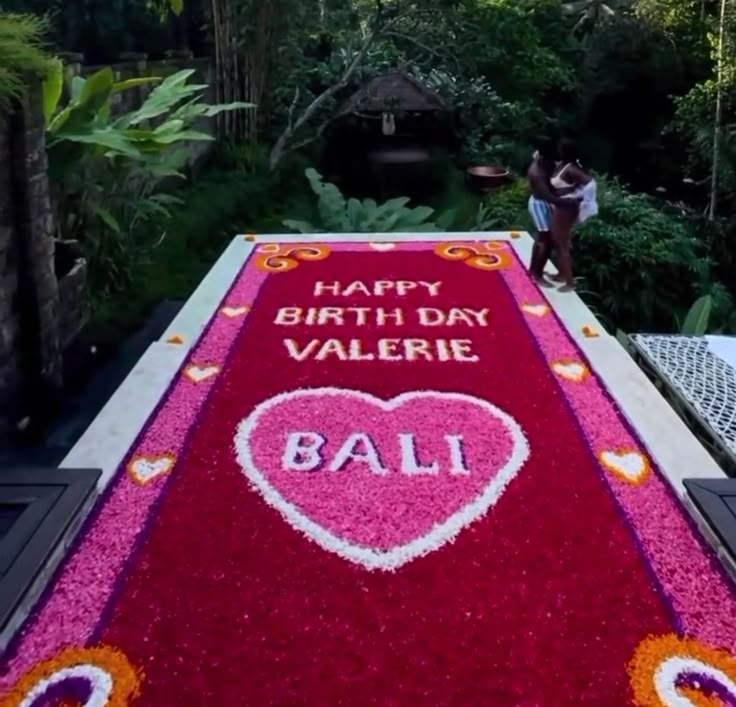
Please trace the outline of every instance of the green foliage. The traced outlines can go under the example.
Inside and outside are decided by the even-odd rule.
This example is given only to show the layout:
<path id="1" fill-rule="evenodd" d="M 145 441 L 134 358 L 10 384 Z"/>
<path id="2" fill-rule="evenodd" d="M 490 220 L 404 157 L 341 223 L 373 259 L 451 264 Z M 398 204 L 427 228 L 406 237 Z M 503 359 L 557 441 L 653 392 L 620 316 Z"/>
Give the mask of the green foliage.
<path id="1" fill-rule="evenodd" d="M 284 220 L 284 226 L 301 233 L 333 232 L 340 233 L 418 232 L 430 232 L 440 230 L 430 220 L 435 210 L 425 206 L 413 208 L 407 206 L 410 200 L 405 197 L 393 199 L 380 205 L 370 198 L 360 202 L 355 198 L 346 199 L 336 185 L 324 182 L 322 177 L 315 169 L 308 169 L 305 173 L 312 189 L 318 198 L 318 205 L 320 228 L 308 222 L 293 220 Z"/>
<path id="2" fill-rule="evenodd" d="M 696 296 L 709 290 L 711 275 L 711 264 L 702 243 L 693 237 L 685 220 L 669 213 L 648 197 L 629 193 L 615 183 L 605 181 L 600 184 L 600 216 L 584 224 L 574 235 L 574 255 L 576 272 L 583 277 L 586 289 L 596 293 L 596 303 L 607 318 L 628 331 L 670 331 L 673 327 L 673 320 L 683 314 Z"/>
<path id="3" fill-rule="evenodd" d="M 47 143 L 60 231 L 63 238 L 80 240 L 90 261 L 90 274 L 93 287 L 105 290 L 122 288 L 128 283 L 140 252 L 151 245 L 149 224 L 165 222 L 181 201 L 166 192 L 164 180 L 182 178 L 181 170 L 188 157 L 187 147 L 193 141 L 211 141 L 213 137 L 192 127 L 199 119 L 211 117 L 222 111 L 249 108 L 246 104 L 209 105 L 201 101 L 205 85 L 187 83 L 193 70 L 179 71 L 162 81 L 157 78 L 134 79 L 118 82 L 109 66 L 88 78 L 74 77 L 69 88 L 69 100 L 65 106 L 59 106 L 58 82 L 53 73 L 46 82 Z M 112 98 L 115 94 L 149 83 L 157 83 L 139 109 L 117 116 L 113 114 Z M 53 72 L 61 72 L 61 65 L 56 63 Z M 163 230 L 154 237 L 164 238 Z"/>
<path id="4" fill-rule="evenodd" d="M 566 57 L 562 56 L 542 42 L 542 32 L 535 17 L 536 3 L 526 2 L 520 3 L 516 0 L 495 0 L 491 2 L 472 2 L 461 5 L 459 10 L 460 26 L 455 32 L 455 48 L 459 62 L 469 73 L 484 76 L 505 99 L 535 99 L 551 90 L 568 89 L 574 87 L 574 72 Z M 552 11 L 561 18 L 561 9 L 554 10 L 549 3 L 541 2 L 540 6 L 548 21 L 552 19 Z"/>
<path id="5" fill-rule="evenodd" d="M 116 339 L 143 322 L 152 308 L 163 299 L 187 299 L 231 240 L 236 234 L 254 231 L 260 233 L 283 233 L 282 214 L 310 213 L 313 196 L 303 176 L 303 165 L 297 161 L 285 161 L 277 174 L 272 174 L 264 163 L 252 174 L 246 174 L 230 156 L 226 161 L 216 152 L 211 162 L 193 183 L 180 183 L 172 195 L 180 201 L 168 219 L 158 215 L 139 229 L 142 245 L 122 287 L 114 289 L 97 287 L 93 289 L 92 309 L 95 329 L 102 329 L 107 337 Z M 241 153 L 237 145 L 232 145 L 231 155 Z M 161 232 L 167 232 L 166 238 L 160 239 Z"/>
<path id="6" fill-rule="evenodd" d="M 681 334 L 689 336 L 702 336 L 707 334 L 713 305 L 713 298 L 709 295 L 705 295 L 696 301 L 688 312 L 680 330 Z"/>
<path id="7" fill-rule="evenodd" d="M 123 157 L 147 163 L 153 168 L 151 157 L 157 157 L 178 143 L 192 141 L 212 141 L 214 137 L 191 127 L 198 119 L 213 117 L 223 111 L 251 108 L 251 104 L 239 103 L 212 106 L 202 102 L 202 95 L 207 85 L 186 83 L 195 70 L 182 70 L 168 77 L 155 87 L 140 108 L 118 117 L 112 115 L 111 99 L 114 94 L 150 83 L 158 83 L 161 78 L 153 77 L 116 82 L 111 67 L 105 67 L 87 79 L 77 76 L 71 82 L 69 103 L 61 110 L 53 101 L 54 96 L 58 100 L 61 94 L 56 88 L 56 82 L 47 81 L 46 113 L 52 116 L 47 126 L 49 148 L 53 151 L 57 145 L 63 144 L 70 159 L 66 166 L 73 169 L 71 162 L 82 158 L 91 150 L 95 155 L 111 159 Z M 61 65 L 56 63 L 55 72 L 62 71 Z M 77 148 L 72 150 L 68 143 L 72 143 Z"/>
<path id="8" fill-rule="evenodd" d="M 546 125 L 545 117 L 541 111 L 531 104 L 502 99 L 490 83 L 482 77 L 463 79 L 450 73 L 434 69 L 425 75 L 415 70 L 418 79 L 441 96 L 454 108 L 461 138 L 459 157 L 464 164 L 478 164 L 497 163 L 517 168 L 529 159 L 529 137 Z"/>
<path id="9" fill-rule="evenodd" d="M 478 214 L 478 221 L 484 225 L 483 230 L 507 230 L 532 231 L 533 227 L 527 208 L 529 196 L 529 189 L 525 180 L 519 179 L 509 185 L 493 192 L 487 197 Z"/>
<path id="10" fill-rule="evenodd" d="M 6 108 L 11 99 L 20 97 L 24 89 L 26 74 L 44 76 L 47 70 L 49 59 L 44 47 L 44 35 L 48 25 L 44 19 L 28 14 L 13 14 L 0 11 L 0 109 Z"/>
<path id="11" fill-rule="evenodd" d="M 583 281 L 582 292 L 604 319 L 628 331 L 674 331 L 694 300 L 705 293 L 711 296 L 713 321 L 721 321 L 732 309 L 732 298 L 721 285 L 713 282 L 713 266 L 704 243 L 694 236 L 689 220 L 680 213 L 663 208 L 661 204 L 646 196 L 632 194 L 613 181 L 602 179 L 599 183 L 599 215 L 574 231 L 573 238 L 573 256 L 576 275 Z M 484 230 L 503 229 L 533 230 L 527 212 L 528 189 L 523 179 L 490 195 L 480 216 Z"/>

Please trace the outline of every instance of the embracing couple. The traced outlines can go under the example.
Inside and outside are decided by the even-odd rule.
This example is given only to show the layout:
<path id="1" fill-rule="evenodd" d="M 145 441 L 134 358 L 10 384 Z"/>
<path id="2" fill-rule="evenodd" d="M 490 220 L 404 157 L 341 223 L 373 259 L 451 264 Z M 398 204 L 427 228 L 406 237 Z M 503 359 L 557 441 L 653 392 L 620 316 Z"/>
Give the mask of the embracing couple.
<path id="1" fill-rule="evenodd" d="M 529 200 L 529 210 L 537 232 L 529 270 L 536 282 L 545 287 L 552 286 L 544 277 L 544 268 L 554 249 L 558 274 L 552 278 L 562 284 L 561 293 L 574 291 L 575 285 L 572 267 L 571 240 L 573 228 L 597 213 L 596 181 L 581 165 L 576 145 L 570 141 L 563 141 L 558 149 L 552 140 L 544 139 L 539 142 L 533 161 L 528 171 L 528 179 L 532 194 Z"/>

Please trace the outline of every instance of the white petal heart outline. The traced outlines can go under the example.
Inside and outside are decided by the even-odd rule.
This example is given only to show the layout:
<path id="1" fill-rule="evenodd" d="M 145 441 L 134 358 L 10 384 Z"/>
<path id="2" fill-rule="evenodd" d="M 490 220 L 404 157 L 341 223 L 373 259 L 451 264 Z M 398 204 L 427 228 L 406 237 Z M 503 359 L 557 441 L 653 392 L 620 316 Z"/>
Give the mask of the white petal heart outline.
<path id="1" fill-rule="evenodd" d="M 488 510 L 499 500 L 509 483 L 518 475 L 530 454 L 529 444 L 521 427 L 514 418 L 488 401 L 465 394 L 423 390 L 404 393 L 387 401 L 362 391 L 330 387 L 297 389 L 276 395 L 259 404 L 238 426 L 234 441 L 237 459 L 246 477 L 268 504 L 281 513 L 287 522 L 321 547 L 369 570 L 393 571 L 405 564 L 438 549 L 455 538 L 466 527 L 485 516 Z M 310 518 L 279 492 L 256 466 L 250 447 L 249 440 L 262 415 L 273 407 L 297 398 L 315 396 L 350 396 L 374 405 L 388 413 L 412 400 L 427 398 L 452 400 L 476 405 L 502 422 L 513 438 L 513 451 L 506 463 L 490 480 L 477 496 L 443 521 L 435 524 L 428 533 L 407 543 L 384 550 L 357 545 L 337 536 Z"/>

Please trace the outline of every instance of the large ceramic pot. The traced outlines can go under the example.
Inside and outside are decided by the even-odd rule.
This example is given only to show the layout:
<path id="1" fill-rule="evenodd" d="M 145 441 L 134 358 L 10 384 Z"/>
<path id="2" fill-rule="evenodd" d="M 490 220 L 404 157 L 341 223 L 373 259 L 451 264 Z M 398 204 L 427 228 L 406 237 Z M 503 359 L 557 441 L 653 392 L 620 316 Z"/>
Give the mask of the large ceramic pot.
<path id="1" fill-rule="evenodd" d="M 474 165 L 466 168 L 466 180 L 469 186 L 476 191 L 487 192 L 497 188 L 501 186 L 508 181 L 510 174 L 509 170 L 503 167 L 492 165 Z"/>

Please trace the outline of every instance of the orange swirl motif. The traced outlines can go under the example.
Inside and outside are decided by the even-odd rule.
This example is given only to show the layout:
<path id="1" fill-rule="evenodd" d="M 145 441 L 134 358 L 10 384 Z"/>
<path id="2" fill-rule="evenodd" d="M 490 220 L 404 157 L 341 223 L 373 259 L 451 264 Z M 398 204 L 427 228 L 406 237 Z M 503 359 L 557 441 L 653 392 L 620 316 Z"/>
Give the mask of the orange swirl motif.
<path id="1" fill-rule="evenodd" d="M 724 704 L 732 704 L 736 697 L 736 657 L 723 650 L 706 645 L 695 639 L 674 634 L 650 636 L 642 641 L 628 667 L 635 704 L 639 707 L 665 707 L 672 704 L 688 704 L 694 707 L 718 707 Z"/>
<path id="2" fill-rule="evenodd" d="M 299 266 L 301 262 L 309 262 L 327 259 L 331 252 L 328 246 L 321 244 L 269 244 L 259 249 L 255 262 L 256 267 L 267 272 L 286 272 Z"/>
<path id="3" fill-rule="evenodd" d="M 32 704 L 47 704 L 48 700 L 44 699 L 45 694 L 54 688 L 63 704 L 87 705 L 104 705 L 108 707 L 126 707 L 139 694 L 143 673 L 131 664 L 123 653 L 111 646 L 97 646 L 92 648 L 69 647 L 54 657 L 39 663 L 28 672 L 13 686 L 8 694 L 0 698 L 0 707 L 16 707 L 25 700 Z M 70 684 L 75 681 L 82 681 L 88 684 L 90 695 L 83 704 L 77 698 L 77 690 Z M 65 682 L 69 685 L 69 695 L 64 694 Z"/>
<path id="4" fill-rule="evenodd" d="M 512 265 L 512 257 L 506 244 L 492 241 L 484 243 L 441 243 L 435 249 L 435 253 L 442 258 L 448 260 L 461 262 L 473 268 L 489 271 L 507 268 Z"/>

